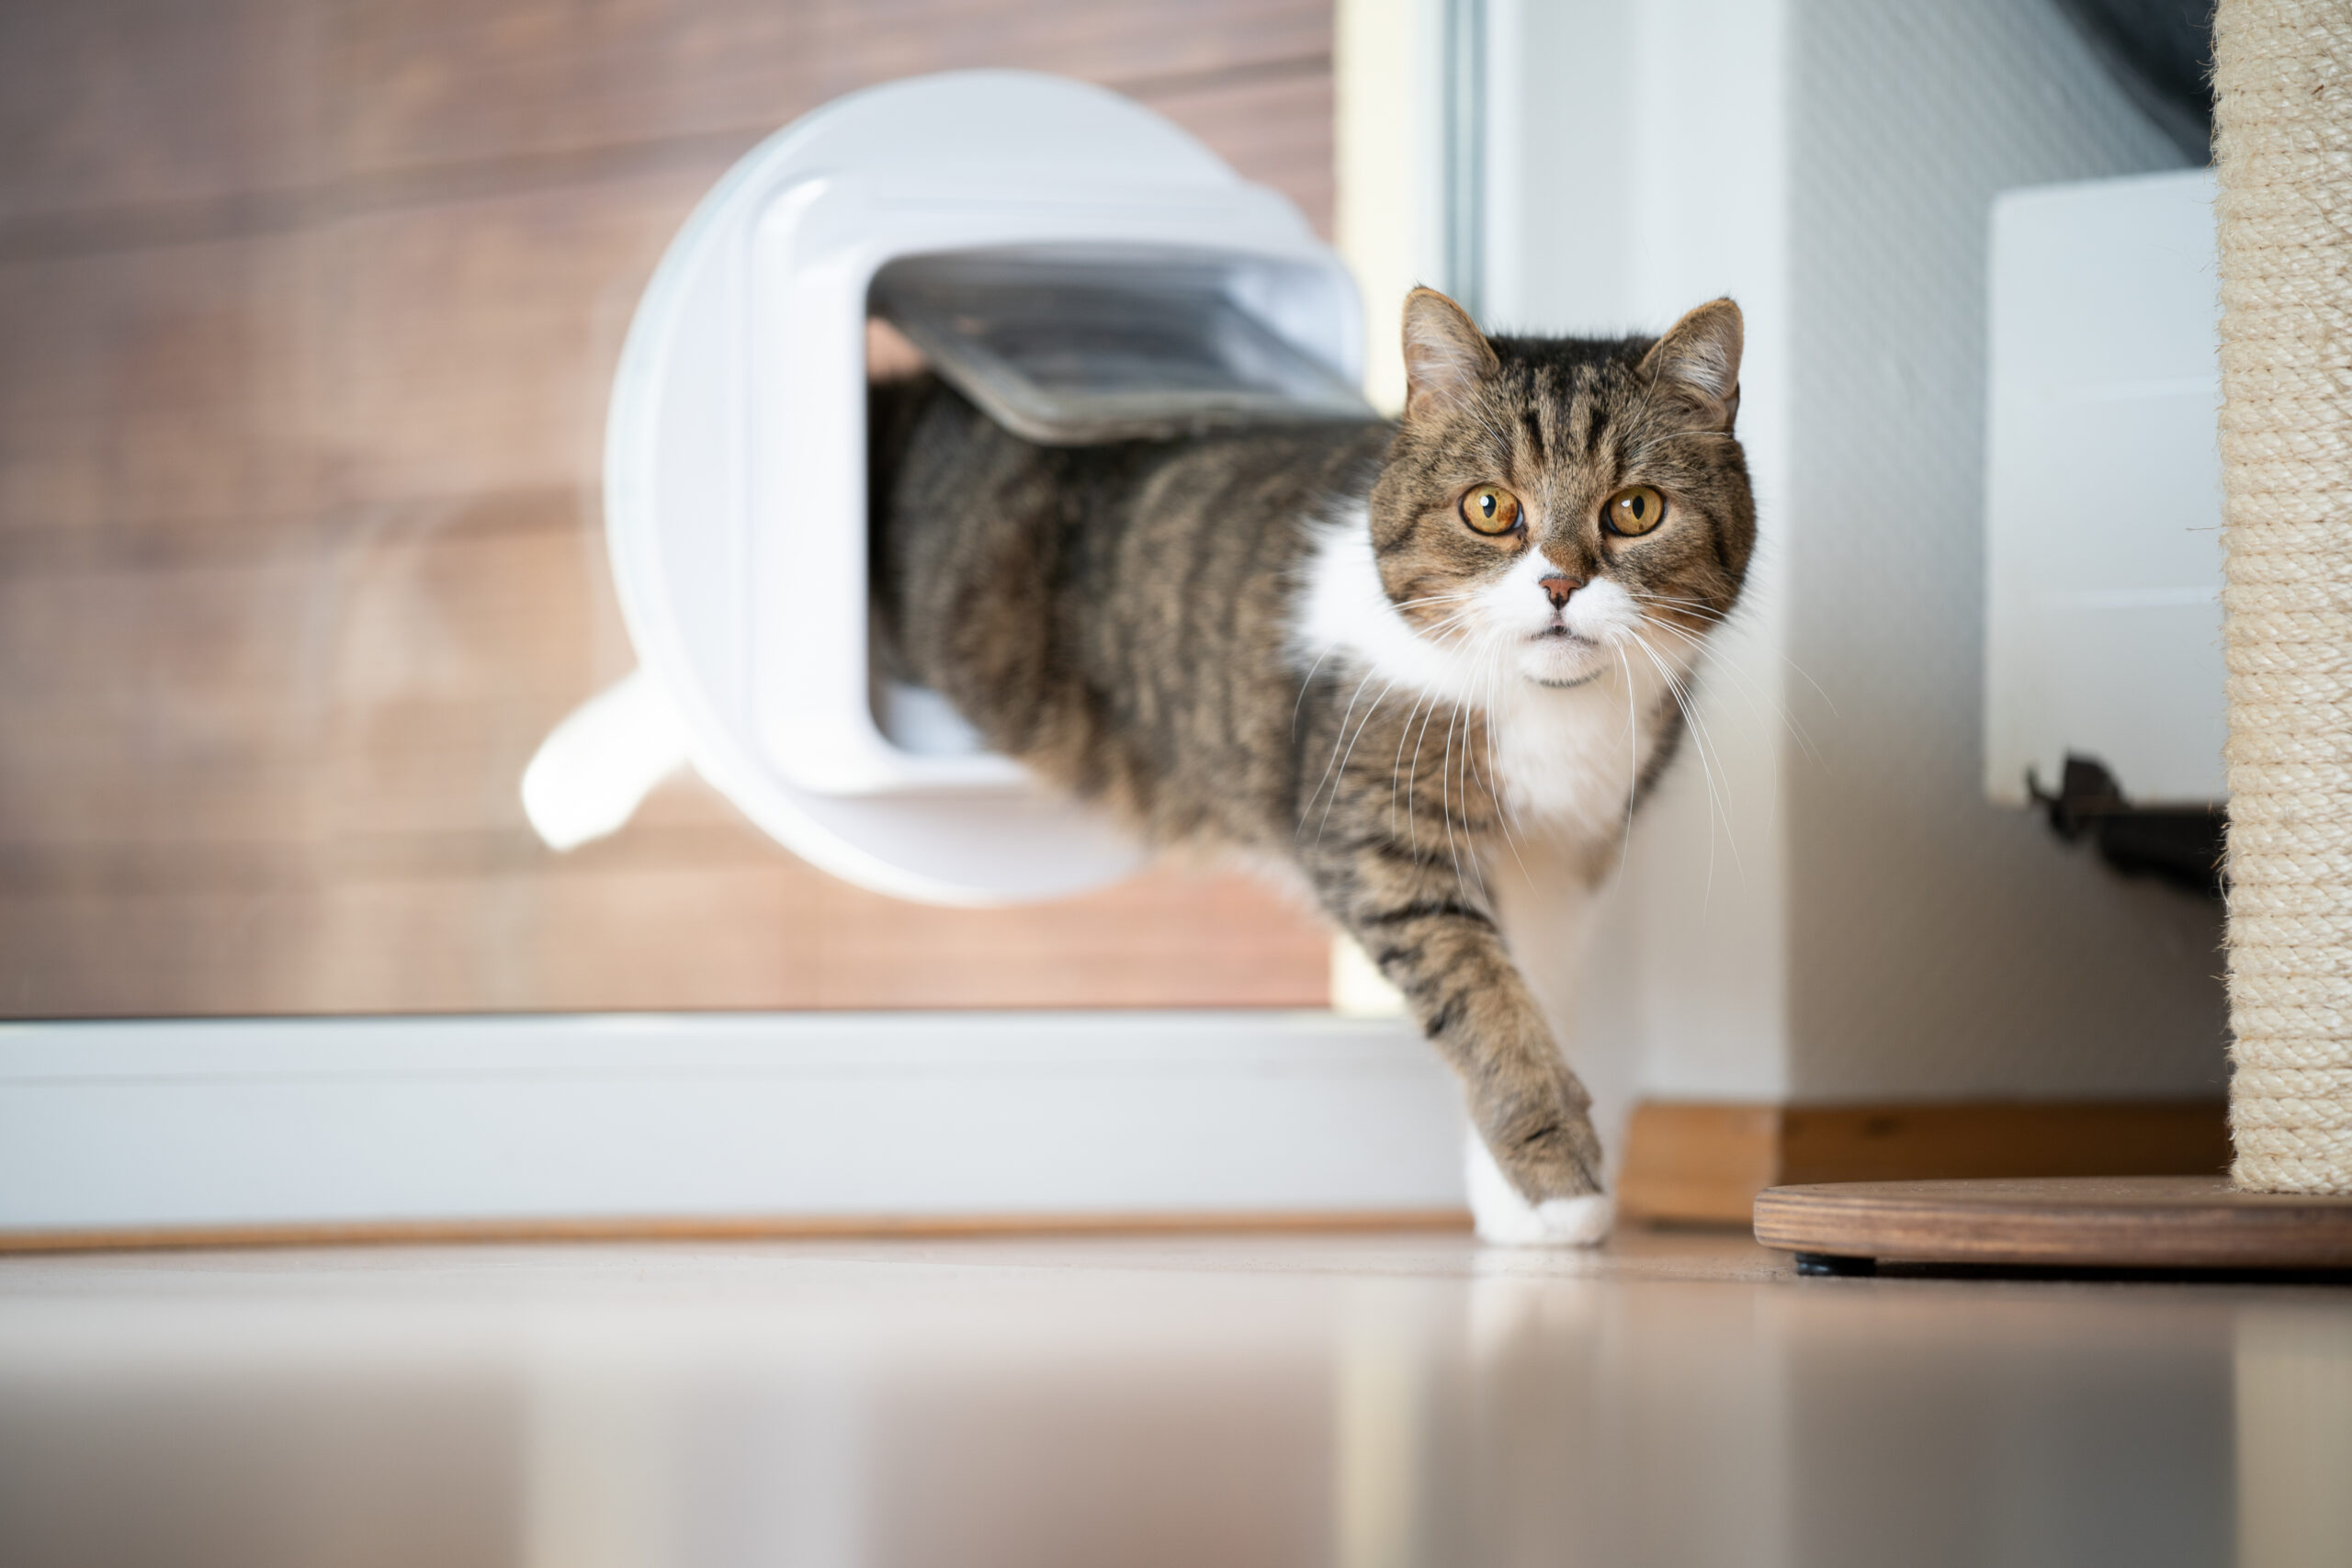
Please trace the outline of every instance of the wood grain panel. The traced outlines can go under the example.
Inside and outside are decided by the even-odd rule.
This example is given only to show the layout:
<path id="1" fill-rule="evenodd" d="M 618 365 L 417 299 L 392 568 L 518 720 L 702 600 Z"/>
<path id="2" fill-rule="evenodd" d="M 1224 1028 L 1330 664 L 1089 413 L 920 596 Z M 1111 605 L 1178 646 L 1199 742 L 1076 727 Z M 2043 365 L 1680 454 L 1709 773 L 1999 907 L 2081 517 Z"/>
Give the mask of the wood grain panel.
<path id="1" fill-rule="evenodd" d="M 0 750 L 0 838 L 19 842 L 307 840 L 334 835 L 523 827 L 514 780 L 548 728 L 583 696 L 629 667 L 596 530 L 579 527 L 576 491 L 379 506 L 309 547 L 162 565 L 119 562 L 100 570 L 19 570 L 0 578 L 0 723 L 17 742 Z"/>
<path id="2" fill-rule="evenodd" d="M 668 1010 L 681 1008 L 1270 1007 L 1321 1005 L 1325 942 L 1313 923 L 1268 906 L 1265 894 L 1238 878 L 1161 871 L 1083 900 L 989 912 L 937 910 L 863 895 L 786 856 L 745 827 L 688 836 L 650 832 L 559 862 L 525 836 L 343 846 L 224 859 L 191 886 L 71 886 L 0 893 L 0 1010 L 18 1017 L 401 1011 Z"/>
<path id="3" fill-rule="evenodd" d="M 346 12 L 339 39 L 349 74 L 348 158 L 354 173 L 559 153 L 667 141 L 762 134 L 847 91 L 912 74 L 979 66 L 1036 69 L 1124 86 L 1144 97 L 1198 78 L 1249 74 L 1329 56 L 1329 4 L 1145 0 L 707 0 L 586 5 L 552 0 L 365 0 Z"/>
<path id="4" fill-rule="evenodd" d="M 458 505 L 392 508 L 325 555 L 205 563 L 179 570 L 19 575 L 0 585 L 0 719 L 28 742 L 0 750 L 0 864 L 19 901 L 62 900 L 59 929 L 87 938 L 101 908 L 159 937 L 208 894 L 238 929 L 275 931 L 273 912 L 288 899 L 316 899 L 318 922 L 251 949 L 197 943 L 187 955 L 207 976 L 175 994 L 171 962 L 97 944 L 83 963 L 28 941 L 0 949 L 17 1009 L 47 1014 L 119 1011 L 178 993 L 186 1010 L 209 1011 L 213 983 L 250 975 L 246 1010 L 651 1006 L 1317 1005 L 1325 995 L 1323 936 L 1315 922 L 1250 883 L 1163 872 L 1088 901 L 980 914 L 908 906 L 844 886 L 784 856 L 698 787 L 664 790 L 629 834 L 566 861 L 541 848 L 523 826 L 514 787 L 523 765 L 554 719 L 626 665 L 596 534 L 571 524 L 578 498 L 557 495 Z M 667 918 L 697 899 L 719 924 L 708 934 Z"/>
<path id="5" fill-rule="evenodd" d="M 881 1005 L 938 1008 L 1031 1005 L 1043 994 L 1063 1006 L 1322 1006 L 1328 1002 L 1329 937 L 1317 922 L 1244 877 L 1164 867 L 1125 885 L 1079 899 L 975 913 L 904 904 L 828 880 L 824 886 L 825 929 L 820 942 L 826 975 L 820 1005 L 844 1008 Z"/>
<path id="6" fill-rule="evenodd" d="M 17 2 L 0 6 L 0 226 L 52 214 L 244 196 L 312 182 L 329 173 L 335 145 L 320 41 L 325 9 L 314 0 L 80 0 L 67 5 Z"/>
<path id="7" fill-rule="evenodd" d="M 1784 1112 L 1779 1184 L 1988 1178 L 2200 1175 L 2224 1170 L 2232 1158 L 2224 1107 L 2217 1101 L 1791 1107 Z"/>
<path id="8" fill-rule="evenodd" d="M 821 98 L 881 81 L 942 70 L 985 67 L 1037 69 L 1106 83 L 1149 101 L 1164 86 L 1189 78 L 1266 69 L 1281 62 L 1328 58 L 1331 48 L 1331 7 L 1301 0 L 1194 0 L 1185 5 L 1152 0 L 823 0 L 809 6 L 817 66 L 811 84 Z"/>
<path id="9" fill-rule="evenodd" d="M 1619 1179 L 1618 1203 L 1621 1213 L 1631 1217 L 1736 1224 L 1744 1221 L 1755 1194 L 1780 1179 L 1781 1109 L 1766 1105 L 1644 1102 L 1635 1106 L 1629 1122 Z"/>
<path id="10" fill-rule="evenodd" d="M 316 417 L 320 405 L 306 305 L 318 284 L 304 243 L 283 236 L 0 265 L 0 531 L 108 528 L 163 520 L 238 524 L 255 515 L 283 517 L 314 509 L 329 496 L 332 472 Z"/>
<path id="11" fill-rule="evenodd" d="M 1747 1103 L 1645 1102 L 1636 1107 L 1629 1127 L 1618 1201 L 1625 1213 L 1656 1219 L 1746 1224 L 1758 1191 L 1777 1184 L 1967 1179 L 2202 1175 L 2225 1169 L 2230 1157 L 2225 1106 L 2219 1100 L 2184 1102 L 1885 1104 L 1815 1107 Z"/>
<path id="12" fill-rule="evenodd" d="M 0 720 L 9 739 L 0 750 L 0 832 L 15 842 L 53 846 L 89 841 L 201 839 L 240 834 L 257 819 L 275 821 L 278 832 L 298 830 L 304 804 L 300 761 L 316 727 L 305 723 L 305 706 L 324 697 L 306 673 L 304 602 L 316 576 L 309 562 L 285 560 L 239 570 L 12 576 L 0 582 Z"/>
<path id="13" fill-rule="evenodd" d="M 580 4 L 573 0 L 358 0 L 345 10 L 341 41 L 349 73 L 348 159 L 354 172 L 543 154 L 778 126 L 815 105 L 808 81 L 814 55 L 807 6 L 788 0 L 624 0 L 617 4 Z"/>
<path id="14" fill-rule="evenodd" d="M 46 887 L 29 893 L 12 876 L 0 884 L 0 1011 L 12 1018 L 209 1015 L 299 1010 L 316 967 L 317 899 L 300 887 L 227 893 L 215 885 L 168 892 L 127 893 Z"/>
<path id="15" fill-rule="evenodd" d="M 636 302 L 670 238 L 725 165 L 716 159 L 702 167 L 362 215 L 338 223 L 331 238 L 340 320 L 334 348 L 335 424 L 351 494 L 362 501 L 555 487 L 597 490 L 601 482 L 603 430 L 610 382 Z"/>
<path id="16" fill-rule="evenodd" d="M 1247 178 L 1270 186 L 1296 203 L 1325 239 L 1332 237 L 1335 164 L 1332 89 L 1328 68 L 1295 74 L 1272 75 L 1182 87 L 1152 96 L 1153 107 L 1202 139 Z"/>
<path id="17" fill-rule="evenodd" d="M 2352 1197 L 2245 1192 L 2232 1189 L 2226 1175 L 2205 1175 L 1857 1182 L 1776 1187 L 1756 1200 L 1754 1228 L 1758 1240 L 1770 1247 L 1830 1258 L 1966 1265 L 2133 1269 L 2346 1270 L 2352 1268 Z"/>

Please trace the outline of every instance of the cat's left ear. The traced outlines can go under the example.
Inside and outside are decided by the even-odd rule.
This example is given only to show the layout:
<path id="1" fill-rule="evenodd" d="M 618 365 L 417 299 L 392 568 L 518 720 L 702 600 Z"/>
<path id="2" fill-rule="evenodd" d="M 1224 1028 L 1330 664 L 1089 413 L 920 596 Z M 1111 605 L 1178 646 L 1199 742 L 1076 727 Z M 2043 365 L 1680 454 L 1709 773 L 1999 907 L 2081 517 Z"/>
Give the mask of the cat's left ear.
<path id="1" fill-rule="evenodd" d="M 1740 401 L 1739 373 L 1744 340 L 1743 314 L 1732 300 L 1724 297 L 1688 311 L 1645 355 L 1640 370 L 1688 408 L 1695 427 L 1731 432 Z"/>
<path id="2" fill-rule="evenodd" d="M 1489 343 L 1467 313 L 1445 294 L 1419 286 L 1408 294 L 1404 307 L 1403 350 L 1408 383 L 1405 416 L 1409 422 L 1465 407 L 1480 383 L 1498 371 L 1501 364 Z"/>

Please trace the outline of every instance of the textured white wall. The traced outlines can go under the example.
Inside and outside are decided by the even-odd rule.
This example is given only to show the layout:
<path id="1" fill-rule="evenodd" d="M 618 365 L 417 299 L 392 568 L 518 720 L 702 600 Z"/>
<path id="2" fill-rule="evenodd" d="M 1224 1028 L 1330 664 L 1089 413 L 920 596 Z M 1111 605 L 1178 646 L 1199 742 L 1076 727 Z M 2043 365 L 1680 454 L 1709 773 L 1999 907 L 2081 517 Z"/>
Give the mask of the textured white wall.
<path id="1" fill-rule="evenodd" d="M 1791 1089 L 1800 1099 L 2217 1092 L 2223 1077 L 2218 912 L 2166 888 L 2122 880 L 2028 815 L 1990 806 L 1980 794 L 1984 553 L 1983 521 L 1988 211 L 1995 194 L 2016 186 L 2174 166 L 2178 153 L 2109 81 L 2048 0 L 1792 0 L 1787 53 L 1792 369 L 1787 505 L 1792 514 L 1787 653 L 1817 683 L 1790 685 L 1792 708 L 1813 745 L 1784 753 L 1788 813 Z"/>
<path id="2" fill-rule="evenodd" d="M 2176 892 L 2120 879 L 2035 819 L 1980 797 L 1985 256 L 1989 201 L 2004 187 L 2171 166 L 2178 155 L 2109 83 L 2048 0 L 1491 0 L 1487 296 L 1497 325 L 1558 331 L 1657 330 L 1702 298 L 1734 293 L 1749 322 L 1742 430 L 1757 480 L 1763 543 L 1736 629 L 1719 642 L 1700 714 L 1705 731 L 1644 818 L 1578 1002 L 1574 1050 L 1598 1089 L 1689 1100 L 2159 1096 L 2218 1092 L 2222 1070 L 2217 914 Z"/>

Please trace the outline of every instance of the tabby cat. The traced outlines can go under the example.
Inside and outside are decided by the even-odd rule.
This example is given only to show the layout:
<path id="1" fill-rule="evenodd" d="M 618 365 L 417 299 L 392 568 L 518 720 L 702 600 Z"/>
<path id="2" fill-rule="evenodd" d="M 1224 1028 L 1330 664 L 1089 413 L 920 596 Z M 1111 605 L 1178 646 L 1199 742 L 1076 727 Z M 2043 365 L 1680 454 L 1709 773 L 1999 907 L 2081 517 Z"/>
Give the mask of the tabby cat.
<path id="1" fill-rule="evenodd" d="M 1743 333 L 1739 310 L 1726 299 L 1698 307 L 1658 340 L 1489 337 L 1442 293 L 1417 288 L 1403 310 L 1408 395 L 1401 422 L 1321 424 L 1086 447 L 1041 447 L 1009 434 L 932 376 L 879 384 L 872 390 L 873 604 L 885 671 L 939 691 L 997 749 L 1079 795 L 1107 805 L 1158 841 L 1205 843 L 1296 869 L 1326 915 L 1362 944 L 1455 1070 L 1494 1168 L 1478 1207 L 1482 1231 L 1499 1239 L 1591 1241 L 1607 1230 L 1601 1160 L 1584 1088 L 1566 1063 L 1500 930 L 1491 879 L 1524 848 L 1549 847 L 1564 898 L 1584 898 L 1613 865 L 1633 812 L 1678 748 L 1685 697 L 1707 636 L 1734 609 L 1754 543 L 1753 501 L 1735 426 Z"/>

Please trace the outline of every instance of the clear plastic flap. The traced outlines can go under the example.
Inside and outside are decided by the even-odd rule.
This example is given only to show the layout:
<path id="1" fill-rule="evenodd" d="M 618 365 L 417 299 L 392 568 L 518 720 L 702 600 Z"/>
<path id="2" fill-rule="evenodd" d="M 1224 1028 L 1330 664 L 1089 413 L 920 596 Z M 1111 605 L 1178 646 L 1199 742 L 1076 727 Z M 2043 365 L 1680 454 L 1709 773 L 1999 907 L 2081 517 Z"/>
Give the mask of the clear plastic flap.
<path id="1" fill-rule="evenodd" d="M 873 286 L 870 306 L 914 343 L 940 374 L 1004 427 L 1029 440 L 1059 446 L 1150 438 L 1263 423 L 1373 418 L 1371 406 L 1331 369 L 1277 333 L 1242 302 L 1255 284 L 1247 259 L 1064 257 L 970 254 L 910 258 L 885 268 Z"/>

